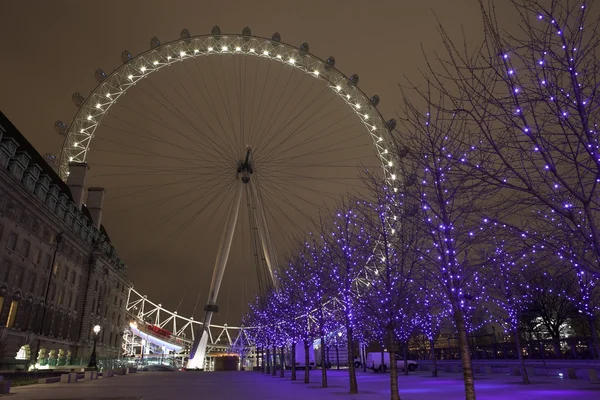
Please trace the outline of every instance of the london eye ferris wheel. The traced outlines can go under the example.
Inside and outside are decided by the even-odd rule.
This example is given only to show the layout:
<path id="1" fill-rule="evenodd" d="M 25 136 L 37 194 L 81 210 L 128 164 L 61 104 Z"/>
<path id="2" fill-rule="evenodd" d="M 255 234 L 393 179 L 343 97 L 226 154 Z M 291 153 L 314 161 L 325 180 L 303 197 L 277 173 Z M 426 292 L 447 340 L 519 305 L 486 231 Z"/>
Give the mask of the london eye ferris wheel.
<path id="1" fill-rule="evenodd" d="M 65 137 L 58 168 L 63 179 L 68 179 L 68 163 L 87 162 L 91 167 L 90 182 L 100 184 L 107 189 L 105 219 L 115 243 L 139 237 L 133 249 L 126 249 L 127 261 L 162 264 L 174 277 L 182 276 L 185 281 L 194 279 L 193 274 L 179 274 L 183 267 L 213 270 L 204 311 L 204 326 L 208 325 L 217 309 L 217 301 L 226 265 L 255 271 L 256 280 L 249 285 L 244 274 L 238 275 L 242 292 L 255 293 L 273 282 L 272 275 L 297 238 L 305 234 L 322 211 L 332 206 L 344 193 L 363 190 L 361 168 L 382 168 L 389 182 L 396 181 L 395 168 L 389 155 L 387 136 L 396 123 L 392 120 L 386 122 L 377 109 L 379 98 L 366 96 L 359 88 L 357 74 L 348 77 L 336 69 L 334 57 L 323 60 L 311 54 L 307 43 L 297 47 L 283 43 L 278 33 L 269 39 L 252 35 L 248 27 L 240 34 L 224 34 L 216 25 L 209 35 L 192 36 L 184 28 L 179 39 L 163 44 L 155 37 L 150 40 L 150 49 L 136 56 L 124 51 L 121 58 L 122 64 L 109 75 L 98 69 L 95 74 L 98 84 L 88 96 L 72 95 L 79 111 L 68 126 L 57 121 L 56 127 Z M 189 358 L 195 365 L 203 365 L 206 334 L 198 336 Z"/>

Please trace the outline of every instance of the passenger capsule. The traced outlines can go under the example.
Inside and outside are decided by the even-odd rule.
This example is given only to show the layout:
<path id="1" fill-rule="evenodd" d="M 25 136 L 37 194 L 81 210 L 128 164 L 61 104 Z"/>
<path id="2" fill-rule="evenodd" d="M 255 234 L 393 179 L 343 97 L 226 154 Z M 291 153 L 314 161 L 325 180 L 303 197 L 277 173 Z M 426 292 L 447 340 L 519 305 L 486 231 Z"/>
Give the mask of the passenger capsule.
<path id="1" fill-rule="evenodd" d="M 375 95 L 370 98 L 370 102 L 371 102 L 373 106 L 377 107 L 379 103 L 380 99 L 378 95 Z"/>
<path id="2" fill-rule="evenodd" d="M 300 50 L 305 53 L 309 52 L 309 46 L 307 42 L 305 42 L 300 46 Z"/>
<path id="3" fill-rule="evenodd" d="M 105 72 L 101 69 L 97 69 L 95 72 L 95 78 L 99 84 L 100 83 L 103 82 L 106 78 L 107 76 Z"/>
<path id="4" fill-rule="evenodd" d="M 406 146 L 400 146 L 397 151 L 396 153 L 399 158 L 405 158 L 410 153 L 410 149 Z"/>
<path id="5" fill-rule="evenodd" d="M 211 30 L 211 35 L 215 36 L 219 36 L 221 35 L 221 31 L 219 26 L 217 25 L 215 25 Z"/>
<path id="6" fill-rule="evenodd" d="M 353 74 L 349 79 L 352 84 L 357 85 L 359 81 L 359 76 L 357 74 Z"/>
<path id="7" fill-rule="evenodd" d="M 328 66 L 333 67 L 335 66 L 335 58 L 332 56 L 331 56 L 327 58 L 326 63 Z"/>
<path id="8" fill-rule="evenodd" d="M 61 121 L 59 120 L 57 120 L 54 125 L 54 128 L 57 134 L 64 136 L 66 133 L 67 129 L 67 125 Z"/>
<path id="9" fill-rule="evenodd" d="M 123 64 L 127 63 L 133 59 L 132 55 L 131 54 L 128 50 L 124 50 L 121 55 L 121 60 Z"/>
<path id="10" fill-rule="evenodd" d="M 82 107 L 80 106 L 84 103 L 85 99 L 79 92 L 75 92 L 72 96 L 72 100 L 74 104 L 78 107 Z"/>
<path id="11" fill-rule="evenodd" d="M 188 29 L 184 28 L 180 33 L 180 39 L 185 40 L 185 39 L 189 39 L 191 36 L 191 35 Z"/>
<path id="12" fill-rule="evenodd" d="M 417 177 L 416 173 L 412 172 L 405 178 L 405 184 L 407 187 L 415 185 L 417 182 Z"/>
<path id="13" fill-rule="evenodd" d="M 152 37 L 150 41 L 150 47 L 153 49 L 160 46 L 160 42 L 158 38 L 156 37 Z"/>
<path id="14" fill-rule="evenodd" d="M 248 27 L 244 27 L 242 31 L 242 36 L 247 37 L 247 36 L 251 36 L 251 29 Z"/>
<path id="15" fill-rule="evenodd" d="M 279 42 L 281 41 L 281 37 L 279 33 L 277 32 L 275 33 L 274 33 L 272 37 L 272 41 Z"/>
<path id="16" fill-rule="evenodd" d="M 390 119 L 390 120 L 386 122 L 386 124 L 387 128 L 390 132 L 394 130 L 397 124 L 396 120 L 394 119 Z"/>

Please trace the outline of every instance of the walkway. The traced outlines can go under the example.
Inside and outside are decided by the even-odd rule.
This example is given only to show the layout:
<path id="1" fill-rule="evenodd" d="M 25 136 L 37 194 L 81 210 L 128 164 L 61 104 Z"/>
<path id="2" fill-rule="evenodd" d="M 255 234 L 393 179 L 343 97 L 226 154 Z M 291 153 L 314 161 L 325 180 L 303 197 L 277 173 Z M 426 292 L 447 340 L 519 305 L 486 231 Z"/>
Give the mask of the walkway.
<path id="1" fill-rule="evenodd" d="M 200 399 L 207 400 L 273 400 L 344 399 L 377 400 L 389 398 L 389 374 L 359 373 L 359 395 L 347 395 L 347 372 L 331 370 L 329 374 L 330 388 L 320 389 L 320 371 L 311 371 L 312 384 L 304 385 L 301 371 L 296 382 L 289 381 L 290 372 L 286 370 L 286 378 L 281 378 L 254 372 L 221 372 L 213 373 L 191 372 L 142 372 L 125 376 L 116 376 L 109 379 L 68 385 L 59 383 L 18 387 L 11 390 L 16 394 L 7 396 L 15 400 L 65 400 L 70 399 L 93 400 L 180 400 Z M 569 381 L 548 377 L 535 377 L 534 383 L 527 387 L 519 384 L 519 378 L 497 374 L 477 377 L 476 384 L 478 400 L 501 400 L 509 399 L 546 400 L 561 399 L 594 400 L 600 399 L 600 384 L 579 380 Z M 399 381 L 402 400 L 464 399 L 463 385 L 460 375 L 455 373 L 444 373 L 440 378 L 432 378 L 426 371 L 407 376 L 400 376 Z"/>

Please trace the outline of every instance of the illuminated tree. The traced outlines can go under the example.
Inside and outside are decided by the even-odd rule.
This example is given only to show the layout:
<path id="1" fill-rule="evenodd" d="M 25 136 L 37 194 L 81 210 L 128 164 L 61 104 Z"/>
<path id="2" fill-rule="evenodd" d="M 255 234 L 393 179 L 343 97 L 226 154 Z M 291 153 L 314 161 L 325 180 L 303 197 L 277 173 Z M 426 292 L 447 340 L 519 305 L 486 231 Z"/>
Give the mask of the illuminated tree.
<path id="1" fill-rule="evenodd" d="M 501 29 L 493 13 L 482 6 L 485 30 L 485 42 L 475 55 L 469 54 L 443 34 L 449 54 L 442 62 L 442 72 L 428 80 L 454 100 L 446 109 L 468 118 L 473 129 L 477 128 L 478 138 L 471 140 L 490 156 L 479 167 L 481 179 L 502 189 L 513 202 L 522 206 L 521 218 L 516 221 L 506 220 L 554 250 L 555 254 L 566 261 L 565 265 L 595 274 L 600 273 L 600 154 L 597 125 L 600 115 L 598 87 L 600 83 L 600 19 L 584 1 L 532 0 L 511 0 L 520 17 L 521 31 L 510 34 Z"/>
<path id="2" fill-rule="evenodd" d="M 358 388 L 353 358 L 354 332 L 356 324 L 357 292 L 354 287 L 357 277 L 365 267 L 372 255 L 374 244 L 365 229 L 365 222 L 363 218 L 348 206 L 346 202 L 342 201 L 339 207 L 340 211 L 334 213 L 321 227 L 327 246 L 325 261 L 329 262 L 330 278 L 336 289 L 335 297 L 342 305 L 342 318 L 341 325 L 345 327 L 347 350 L 350 392 L 352 394 L 358 393 Z"/>
<path id="3" fill-rule="evenodd" d="M 521 236 L 503 226 L 494 239 L 489 249 L 485 249 L 487 262 L 484 268 L 486 285 L 490 295 L 489 301 L 495 321 L 503 327 L 506 332 L 510 332 L 514 339 L 523 383 L 528 384 L 529 378 L 525 366 L 519 330 L 525 313 L 532 306 L 534 289 L 528 283 L 526 276 L 538 270 L 537 261 L 542 257 L 547 258 L 544 253 L 528 246 Z"/>
<path id="4" fill-rule="evenodd" d="M 413 320 L 416 304 L 418 286 L 415 281 L 419 267 L 420 259 L 415 249 L 421 247 L 423 235 L 415 234 L 418 230 L 418 220 L 415 216 L 416 208 L 403 203 L 402 194 L 395 191 L 385 182 L 372 175 L 364 179 L 370 189 L 372 201 L 356 200 L 357 209 L 361 216 L 367 235 L 372 238 L 371 242 L 377 242 L 377 246 L 369 249 L 371 256 L 368 263 L 370 274 L 366 279 L 371 288 L 363 297 L 363 305 L 365 312 L 372 321 L 374 334 L 383 346 L 388 348 L 390 363 L 390 390 L 392 399 L 399 399 L 397 369 L 395 360 L 398 350 L 398 337 L 406 344 L 414 327 Z"/>
<path id="5" fill-rule="evenodd" d="M 403 168 L 402 185 L 404 204 L 415 204 L 415 215 L 421 227 L 416 232 L 427 240 L 423 245 L 413 248 L 421 260 L 421 264 L 428 274 L 438 280 L 450 307 L 449 311 L 457 330 L 467 399 L 475 399 L 475 394 L 466 316 L 471 316 L 478 305 L 474 300 L 482 291 L 476 278 L 483 261 L 479 249 L 486 244 L 487 227 L 490 221 L 482 216 L 501 199 L 493 197 L 498 193 L 477 179 L 480 173 L 476 167 L 478 161 L 487 156 L 471 143 L 472 134 L 466 120 L 459 115 L 444 111 L 444 102 L 448 99 L 431 88 L 427 96 L 429 105 L 423 108 L 414 104 L 406 96 L 401 116 L 402 124 L 393 136 L 396 142 L 396 162 Z M 476 164 L 470 169 L 470 163 Z M 432 96 L 437 96 L 435 102 Z"/>

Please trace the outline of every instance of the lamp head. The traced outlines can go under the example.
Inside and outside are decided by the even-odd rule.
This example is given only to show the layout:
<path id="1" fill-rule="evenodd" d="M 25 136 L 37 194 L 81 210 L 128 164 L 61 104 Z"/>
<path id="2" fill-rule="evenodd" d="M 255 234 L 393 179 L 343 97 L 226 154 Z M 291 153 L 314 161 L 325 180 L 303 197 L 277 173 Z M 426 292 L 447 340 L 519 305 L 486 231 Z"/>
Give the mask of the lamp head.
<path id="1" fill-rule="evenodd" d="M 101 328 L 99 325 L 95 325 L 93 328 L 93 332 L 97 335 L 100 332 Z"/>

